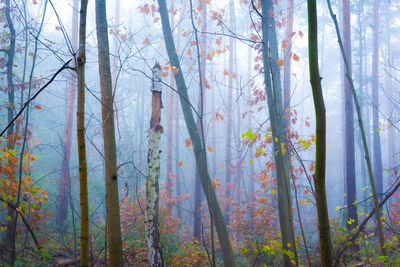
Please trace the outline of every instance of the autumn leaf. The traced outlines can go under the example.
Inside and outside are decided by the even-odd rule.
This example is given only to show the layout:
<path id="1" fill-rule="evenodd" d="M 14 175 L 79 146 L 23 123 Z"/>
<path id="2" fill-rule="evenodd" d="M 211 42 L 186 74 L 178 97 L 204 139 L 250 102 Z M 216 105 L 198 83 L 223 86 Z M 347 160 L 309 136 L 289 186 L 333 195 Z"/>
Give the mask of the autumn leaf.
<path id="1" fill-rule="evenodd" d="M 220 120 L 218 119 L 224 120 L 224 118 L 221 114 L 217 112 L 215 116 L 216 116 L 216 120 Z"/>
<path id="2" fill-rule="evenodd" d="M 166 72 L 162 72 L 162 75 L 164 78 L 168 76 L 168 73 Z"/>
<path id="3" fill-rule="evenodd" d="M 191 143 L 191 141 L 189 138 L 185 140 L 185 145 L 186 147 L 190 147 Z"/>
<path id="4" fill-rule="evenodd" d="M 227 71 L 225 68 L 224 73 L 225 76 L 229 75 L 228 69 Z"/>
<path id="5" fill-rule="evenodd" d="M 214 151 L 213 150 L 213 149 L 210 145 L 208 148 L 209 153 L 210 152 Z"/>
<path id="6" fill-rule="evenodd" d="M 295 52 L 293 55 L 293 60 L 298 61 L 299 61 L 299 57 Z"/>
<path id="7" fill-rule="evenodd" d="M 219 45 L 221 45 L 221 38 L 217 38 L 216 40 L 216 44 Z"/>
<path id="8" fill-rule="evenodd" d="M 232 78 L 235 78 L 233 79 L 237 78 L 237 75 L 234 71 L 232 74 Z"/>
<path id="9" fill-rule="evenodd" d="M 37 5 L 35 4 L 37 4 L 37 0 L 33 0 L 33 2 L 32 0 L 33 4 Z"/>
<path id="10" fill-rule="evenodd" d="M 121 34 L 121 38 L 124 42 L 125 41 L 127 40 L 127 35 L 125 34 Z"/>
<path id="11" fill-rule="evenodd" d="M 305 36 L 304 35 L 302 31 L 299 31 L 299 36 L 301 37 Z"/>
<path id="12" fill-rule="evenodd" d="M 149 39 L 147 36 L 143 42 L 143 44 L 148 44 L 149 43 Z"/>
<path id="13" fill-rule="evenodd" d="M 281 67 L 285 64 L 284 63 L 283 59 L 279 59 L 275 62 Z"/>
<path id="14" fill-rule="evenodd" d="M 34 108 L 38 109 L 36 110 L 41 110 L 43 108 L 39 105 L 35 105 Z"/>
<path id="15" fill-rule="evenodd" d="M 178 165 L 180 168 L 183 164 L 183 162 L 181 161 L 180 162 L 179 160 Z"/>

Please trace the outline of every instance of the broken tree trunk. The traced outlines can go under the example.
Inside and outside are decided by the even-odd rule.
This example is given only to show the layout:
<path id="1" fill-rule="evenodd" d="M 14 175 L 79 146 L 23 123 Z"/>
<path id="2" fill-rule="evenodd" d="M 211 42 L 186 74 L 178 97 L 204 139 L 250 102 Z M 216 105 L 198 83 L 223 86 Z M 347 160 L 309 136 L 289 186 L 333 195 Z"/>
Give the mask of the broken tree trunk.
<path id="1" fill-rule="evenodd" d="M 153 68 L 153 84 L 151 89 L 152 93 L 152 112 L 148 136 L 149 140 L 148 157 L 147 159 L 148 163 L 148 168 L 146 182 L 146 199 L 145 220 L 148 261 L 150 266 L 164 266 L 163 256 L 160 243 L 160 237 L 158 216 L 159 202 L 159 189 L 160 167 L 160 141 L 163 130 L 162 126 L 160 125 L 162 104 L 161 97 L 162 85 L 160 77 L 161 77 L 161 67 L 157 62 Z"/>

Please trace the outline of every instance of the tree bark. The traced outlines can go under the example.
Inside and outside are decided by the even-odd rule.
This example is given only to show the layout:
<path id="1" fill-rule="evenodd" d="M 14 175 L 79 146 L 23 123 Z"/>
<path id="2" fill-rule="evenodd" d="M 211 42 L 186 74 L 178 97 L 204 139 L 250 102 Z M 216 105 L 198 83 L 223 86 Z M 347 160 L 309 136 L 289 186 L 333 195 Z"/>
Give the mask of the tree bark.
<path id="1" fill-rule="evenodd" d="M 379 113 L 379 4 L 378 0 L 374 0 L 373 3 L 372 13 L 373 15 L 373 23 L 372 28 L 373 32 L 372 55 L 372 104 L 373 112 L 372 110 L 373 132 L 373 169 L 377 192 L 380 199 L 383 192 L 383 183 L 382 160 L 382 156 L 380 136 Z"/>
<path id="2" fill-rule="evenodd" d="M 80 266 L 89 266 L 89 208 L 88 197 L 87 174 L 86 149 L 85 138 L 85 73 L 86 51 L 86 24 L 88 0 L 81 0 L 80 18 L 79 37 L 79 53 L 77 61 L 78 85 L 78 94 L 77 117 L 77 140 L 78 148 L 79 170 L 80 192 L 81 227 L 80 240 L 81 251 L 80 260 Z"/>
<path id="3" fill-rule="evenodd" d="M 350 84 L 350 86 L 357 112 L 358 120 L 361 134 L 364 148 L 364 154 L 368 169 L 368 174 L 369 176 L 376 215 L 378 232 L 382 255 L 386 256 L 386 250 L 384 246 L 384 237 L 378 198 L 377 193 L 371 161 L 369 156 L 369 152 L 365 133 L 363 123 L 361 111 L 356 92 L 352 78 L 350 74 L 350 67 L 344 49 L 343 42 L 342 42 L 336 17 L 333 12 L 331 6 L 330 0 L 327 0 L 330 14 L 335 24 L 336 31 L 340 48 L 345 65 L 347 74 L 346 77 Z"/>
<path id="4" fill-rule="evenodd" d="M 109 265 L 117 267 L 123 265 L 123 258 L 121 234 L 120 218 L 118 188 L 117 161 L 116 154 L 115 131 L 114 120 L 112 83 L 110 65 L 109 47 L 106 8 L 106 4 L 105 0 L 95 0 L 96 16 L 96 25 L 98 48 L 99 71 L 101 91 L 102 113 L 102 121 L 104 148 L 105 174 L 106 194 L 107 222 L 107 238 L 109 249 Z"/>
<path id="5" fill-rule="evenodd" d="M 148 164 L 148 168 L 146 182 L 146 200 L 145 217 L 146 235 L 148 260 L 149 266 L 164 267 L 164 261 L 160 241 L 159 221 L 158 217 L 159 209 L 159 189 L 160 167 L 160 152 L 161 154 L 160 144 L 161 136 L 163 129 L 160 124 L 162 103 L 161 96 L 162 91 L 161 74 L 161 68 L 157 62 L 153 68 L 152 101 L 152 112 L 149 133 L 149 139 L 148 156 L 147 160 Z"/>
<path id="6" fill-rule="evenodd" d="M 15 95 L 13 77 L 14 73 L 13 72 L 15 51 L 16 41 L 16 34 L 12 18 L 11 11 L 11 0 L 6 0 L 5 5 L 5 14 L 9 31 L 9 47 L 7 51 L 6 50 L 7 58 L 6 70 L 7 84 L 8 103 L 7 107 L 8 123 L 12 121 L 14 117 L 14 111 Z M 17 214 L 15 210 L 8 206 L 7 211 L 7 215 L 12 219 L 8 221 L 7 231 L 5 238 L 3 254 L 5 261 L 8 265 L 13 266 L 15 258 L 15 252 L 16 230 L 14 226 L 17 219 Z M 7 148 L 10 150 L 14 150 L 14 127 L 12 124 L 7 131 Z M 15 170 L 13 177 L 7 179 L 15 179 Z"/>
<path id="7" fill-rule="evenodd" d="M 179 60 L 176 51 L 175 45 L 172 36 L 168 15 L 168 11 L 165 0 L 158 0 L 159 10 L 161 18 L 163 32 L 165 44 L 170 62 L 172 66 L 176 67 L 175 80 L 178 90 L 181 105 L 190 138 L 193 145 L 194 155 L 196 160 L 196 164 L 203 190 L 206 197 L 209 209 L 212 215 L 221 246 L 224 263 L 225 266 L 236 266 L 233 251 L 229 239 L 228 233 L 220 207 L 214 190 L 212 186 L 210 177 L 208 172 L 207 165 L 206 152 L 203 148 L 202 144 L 193 115 L 186 84 L 183 75 Z"/>
<path id="8" fill-rule="evenodd" d="M 285 133 L 283 116 L 284 112 L 282 104 L 282 92 L 280 76 L 280 68 L 278 64 L 279 59 L 276 32 L 275 23 L 273 13 L 273 4 L 271 0 L 261 1 L 262 13 L 262 31 L 263 51 L 264 81 L 266 88 L 266 92 L 273 140 L 274 158 L 276 169 L 278 200 L 279 222 L 282 236 L 283 248 L 294 252 L 296 266 L 298 264 L 297 251 L 295 245 L 294 233 L 292 216 L 289 171 L 289 164 L 288 153 L 283 153 L 284 150 L 288 151 Z M 283 257 L 283 262 L 284 266 L 291 266 L 291 260 L 286 253 Z"/>
<path id="9" fill-rule="evenodd" d="M 346 56 L 349 66 L 349 70 L 343 72 L 344 87 L 345 121 L 345 144 L 346 162 L 345 160 L 347 202 L 348 212 L 348 218 L 349 223 L 345 223 L 350 231 L 358 226 L 357 206 L 355 205 L 356 197 L 356 187 L 355 164 L 355 154 L 354 131 L 354 113 L 352 96 L 349 79 L 346 79 L 346 75 L 352 75 L 351 64 L 352 60 L 351 53 L 351 30 L 350 28 L 351 24 L 350 19 L 351 15 L 350 10 L 350 4 L 349 0 L 343 0 L 343 43 Z"/>
<path id="10" fill-rule="evenodd" d="M 68 216 L 68 207 L 69 201 L 68 190 L 70 187 L 70 171 L 71 147 L 73 123 L 76 88 L 76 73 L 71 71 L 68 83 L 68 88 L 66 104 L 64 134 L 62 146 L 62 152 L 61 175 L 59 185 L 59 191 L 56 217 L 56 221 L 58 229 L 63 232 L 66 230 L 64 223 Z M 71 26 L 72 24 L 71 39 L 72 47 L 73 51 L 77 51 L 78 41 L 78 16 L 79 0 L 74 0 L 73 2 Z"/>
<path id="11" fill-rule="evenodd" d="M 328 267 L 333 266 L 333 250 L 331 240 L 330 228 L 328 211 L 325 184 L 326 158 L 326 115 L 325 106 L 321 84 L 321 79 L 319 71 L 318 58 L 318 37 L 317 14 L 317 7 L 316 0 L 308 0 L 308 42 L 309 62 L 310 80 L 312 88 L 316 118 L 316 161 L 314 179 L 318 221 L 321 265 L 324 267 Z"/>

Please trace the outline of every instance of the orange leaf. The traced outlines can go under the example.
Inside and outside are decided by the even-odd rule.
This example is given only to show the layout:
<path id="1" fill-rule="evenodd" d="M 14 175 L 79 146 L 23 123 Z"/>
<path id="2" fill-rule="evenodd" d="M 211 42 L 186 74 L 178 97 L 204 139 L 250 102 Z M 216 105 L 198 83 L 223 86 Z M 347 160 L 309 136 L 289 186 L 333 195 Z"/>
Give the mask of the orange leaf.
<path id="1" fill-rule="evenodd" d="M 278 59 L 276 62 L 278 65 L 282 67 L 284 64 L 284 63 L 283 59 Z"/>
<path id="2" fill-rule="evenodd" d="M 191 143 L 190 139 L 186 139 L 185 142 L 186 147 L 188 147 L 192 144 Z"/>
<path id="3" fill-rule="evenodd" d="M 299 57 L 295 52 L 293 55 L 293 60 L 298 61 L 299 61 Z"/>
<path id="4" fill-rule="evenodd" d="M 166 72 L 162 72 L 162 75 L 164 78 L 168 76 L 168 73 Z"/>
<path id="5" fill-rule="evenodd" d="M 224 75 L 229 75 L 228 69 L 227 71 L 225 68 L 224 73 Z"/>
<path id="6" fill-rule="evenodd" d="M 212 147 L 208 147 L 208 151 L 211 152 L 213 151 L 213 148 Z"/>
<path id="7" fill-rule="evenodd" d="M 179 160 L 178 165 L 180 168 L 183 164 L 183 162 L 181 161 L 180 162 Z"/>
<path id="8" fill-rule="evenodd" d="M 39 105 L 36 105 L 33 107 L 39 110 L 43 108 Z"/>
<path id="9" fill-rule="evenodd" d="M 237 76 L 237 75 L 234 71 L 232 74 L 232 78 L 236 78 Z"/>

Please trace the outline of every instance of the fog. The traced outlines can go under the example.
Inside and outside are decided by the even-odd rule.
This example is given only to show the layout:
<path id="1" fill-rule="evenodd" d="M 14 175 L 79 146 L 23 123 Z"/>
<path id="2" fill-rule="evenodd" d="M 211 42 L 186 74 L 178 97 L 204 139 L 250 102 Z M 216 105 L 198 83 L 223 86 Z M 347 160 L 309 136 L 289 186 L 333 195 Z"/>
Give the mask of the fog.
<path id="1" fill-rule="evenodd" d="M 400 74 L 399 3 L 395 1 L 363 0 L 316 1 L 317 18 L 310 17 L 313 0 L 236 0 L 138 1 L 104 0 L 88 1 L 86 18 L 81 11 L 83 1 L 75 0 L 1 0 L 0 5 L 0 124 L 3 131 L 0 141 L 0 262 L 6 266 L 193 266 L 381 266 L 397 266 L 399 262 L 400 204 L 398 164 L 400 132 L 399 128 Z M 318 88 L 311 83 L 310 68 L 316 64 L 319 71 L 325 108 L 316 107 Z M 324 133 L 317 130 L 316 114 L 326 117 L 326 153 L 321 149 Z M 308 31 L 317 23 L 316 40 Z M 101 17 L 102 3 L 105 7 L 107 19 Z M 318 62 L 311 61 L 317 47 Z M 340 30 L 340 40 L 334 24 L 335 19 Z M 336 17 L 329 13 L 329 2 Z M 86 27 L 86 35 L 79 34 Z M 364 143 L 361 124 L 365 133 Z"/>

